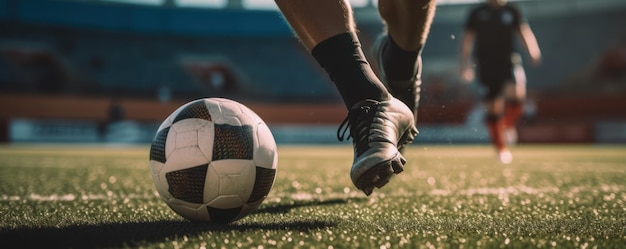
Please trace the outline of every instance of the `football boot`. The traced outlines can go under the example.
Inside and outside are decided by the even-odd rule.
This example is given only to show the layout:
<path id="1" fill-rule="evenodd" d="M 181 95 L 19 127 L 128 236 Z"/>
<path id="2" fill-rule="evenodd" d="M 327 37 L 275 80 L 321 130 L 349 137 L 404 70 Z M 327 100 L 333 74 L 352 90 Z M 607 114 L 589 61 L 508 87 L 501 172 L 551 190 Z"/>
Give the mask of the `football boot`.
<path id="1" fill-rule="evenodd" d="M 385 47 L 388 46 L 389 39 L 387 34 L 384 33 L 379 35 L 374 44 L 373 49 L 374 57 L 379 73 L 379 77 L 386 87 L 389 92 L 395 97 L 407 105 L 409 109 L 413 112 L 415 123 L 417 122 L 418 107 L 420 98 L 421 84 L 421 63 L 422 65 L 421 54 L 418 58 L 418 69 L 415 75 L 409 79 L 403 80 L 391 80 L 386 78 L 384 67 L 389 65 L 393 62 L 385 62 L 382 55 Z M 404 151 L 404 147 L 398 149 L 402 152 Z"/>
<path id="2" fill-rule="evenodd" d="M 509 164 L 512 162 L 513 158 L 511 151 L 508 149 L 503 149 L 497 152 L 497 154 L 498 160 L 503 164 Z"/>
<path id="3" fill-rule="evenodd" d="M 350 109 L 346 118 L 341 124 L 336 135 L 341 142 L 352 137 L 354 150 L 354 158 L 350 174 L 353 184 L 367 195 L 371 194 L 375 188 L 380 188 L 387 184 L 392 176 L 401 172 L 406 161 L 398 149 L 413 141 L 417 133 L 414 123 L 413 115 L 407 106 L 393 96 L 391 100 L 385 101 L 365 100 L 357 103 Z"/>

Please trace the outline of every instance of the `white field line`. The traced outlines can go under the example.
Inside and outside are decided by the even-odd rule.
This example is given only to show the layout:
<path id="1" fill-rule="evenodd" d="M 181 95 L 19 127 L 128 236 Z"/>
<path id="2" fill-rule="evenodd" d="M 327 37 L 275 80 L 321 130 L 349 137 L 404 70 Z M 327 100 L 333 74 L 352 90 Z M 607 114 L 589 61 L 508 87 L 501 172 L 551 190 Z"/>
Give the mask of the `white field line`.
<path id="1" fill-rule="evenodd" d="M 487 196 L 491 195 L 500 196 L 513 196 L 523 194 L 533 195 L 552 194 L 559 193 L 570 196 L 574 196 L 582 192 L 587 193 L 611 193 L 616 194 L 624 192 L 624 186 L 620 185 L 604 185 L 596 187 L 574 187 L 566 190 L 555 187 L 551 187 L 535 188 L 522 185 L 514 186 L 494 188 L 472 188 L 453 191 L 441 189 L 434 189 L 428 192 L 413 192 L 401 191 L 391 194 L 387 194 L 373 193 L 371 198 L 400 197 L 410 197 L 423 195 L 438 196 L 460 195 L 473 196 Z M 60 202 L 103 200 L 147 199 L 158 198 L 158 194 L 151 195 L 147 194 L 141 195 L 137 194 L 117 195 L 110 192 L 106 194 L 88 194 L 84 195 L 68 194 L 38 195 L 34 193 L 24 196 L 18 196 L 0 195 L 0 202 L 34 201 L 47 202 L 45 201 Z M 325 193 L 319 188 L 312 193 L 307 192 L 289 193 L 271 193 L 268 197 L 268 201 L 275 202 L 280 202 L 281 199 L 304 200 L 329 199 L 352 198 L 365 198 L 364 194 L 351 188 L 346 187 L 342 193 L 338 192 Z"/>

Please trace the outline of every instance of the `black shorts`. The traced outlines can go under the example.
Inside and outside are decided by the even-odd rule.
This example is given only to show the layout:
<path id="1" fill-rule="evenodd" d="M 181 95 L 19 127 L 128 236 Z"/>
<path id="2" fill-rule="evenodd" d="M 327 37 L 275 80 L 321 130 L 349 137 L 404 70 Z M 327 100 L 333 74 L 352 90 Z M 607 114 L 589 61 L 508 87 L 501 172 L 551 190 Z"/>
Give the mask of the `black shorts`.
<path id="1" fill-rule="evenodd" d="M 509 56 L 503 56 L 480 59 L 478 61 L 477 68 L 477 72 L 478 79 L 483 86 L 486 87 L 487 91 L 484 96 L 484 100 L 492 100 L 502 95 L 506 84 L 511 83 L 515 83 L 515 69 L 521 67 L 521 59 L 520 54 L 514 53 Z"/>
<path id="2" fill-rule="evenodd" d="M 514 72 L 513 74 L 514 66 L 512 65 L 499 65 L 497 66 L 479 66 L 478 71 L 478 78 L 481 84 L 486 87 L 487 91 L 484 96 L 485 100 L 492 100 L 502 95 L 504 88 L 506 84 L 511 82 L 515 82 Z"/>

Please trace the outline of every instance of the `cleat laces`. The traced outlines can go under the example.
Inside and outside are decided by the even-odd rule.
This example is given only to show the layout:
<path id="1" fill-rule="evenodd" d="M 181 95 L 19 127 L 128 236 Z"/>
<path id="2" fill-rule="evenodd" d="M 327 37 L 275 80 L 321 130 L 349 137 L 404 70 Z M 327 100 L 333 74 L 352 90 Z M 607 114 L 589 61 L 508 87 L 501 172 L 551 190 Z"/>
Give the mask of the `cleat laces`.
<path id="1" fill-rule="evenodd" d="M 385 138 L 387 135 L 384 130 L 384 120 L 388 119 L 384 113 L 378 110 L 380 103 L 373 103 L 370 105 L 363 105 L 357 108 L 351 110 L 347 117 L 343 121 L 340 125 L 337 131 L 337 137 L 339 141 L 346 141 L 351 138 L 352 138 L 355 145 L 356 154 L 360 155 L 368 149 L 370 148 L 369 143 L 374 141 L 394 143 Z"/>

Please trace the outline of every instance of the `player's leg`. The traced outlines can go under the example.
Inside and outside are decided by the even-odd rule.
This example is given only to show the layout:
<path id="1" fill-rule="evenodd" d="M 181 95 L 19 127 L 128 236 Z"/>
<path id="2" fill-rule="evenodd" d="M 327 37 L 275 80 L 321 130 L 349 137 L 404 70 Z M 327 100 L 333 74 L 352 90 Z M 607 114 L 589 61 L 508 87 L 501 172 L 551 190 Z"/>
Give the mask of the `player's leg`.
<path id="1" fill-rule="evenodd" d="M 379 0 L 378 4 L 378 8 L 381 18 L 385 21 L 387 32 L 393 39 L 400 48 L 406 51 L 420 51 L 426 42 L 430 28 L 435 12 L 436 4 L 436 0 Z"/>
<path id="2" fill-rule="evenodd" d="M 521 64 L 515 63 L 513 69 L 514 80 L 507 84 L 505 91 L 505 96 L 506 100 L 504 113 L 505 113 L 504 121 L 505 123 L 505 136 L 507 143 L 512 144 L 517 143 L 517 131 L 516 126 L 524 111 L 524 103 L 526 96 L 526 79 L 524 70 Z"/>
<path id="3" fill-rule="evenodd" d="M 486 101 L 486 107 L 487 109 L 485 118 L 485 122 L 490 136 L 491 142 L 495 149 L 499 159 L 502 163 L 509 164 L 512 160 L 512 156 L 508 147 L 506 143 L 505 134 L 505 125 L 503 116 L 504 102 L 504 98 L 498 96 L 498 98 Z"/>
<path id="4" fill-rule="evenodd" d="M 406 161 L 396 148 L 412 141 L 416 132 L 412 112 L 397 99 L 391 96 L 382 83 L 375 75 L 364 55 L 356 31 L 351 8 L 347 0 L 275 0 L 294 32 L 335 84 L 348 109 L 348 116 L 338 131 L 338 139 L 343 140 L 348 127 L 353 141 L 355 156 L 351 171 L 351 177 L 354 185 L 369 195 L 375 187 L 383 187 L 394 173 L 400 173 Z"/>
<path id="5" fill-rule="evenodd" d="M 421 79 L 421 51 L 426 42 L 436 7 L 436 0 L 420 0 L 416 1 L 396 0 L 380 0 L 378 4 L 379 13 L 385 24 L 385 30 L 378 38 L 374 46 L 374 54 L 380 77 L 393 95 L 404 102 L 414 113 L 417 120 L 417 108 L 419 103 Z"/>
<path id="6" fill-rule="evenodd" d="M 328 73 L 330 78 L 335 84 L 347 107 L 350 108 L 359 101 L 365 99 L 372 99 L 380 101 L 390 99 L 390 95 L 383 85 L 373 72 L 362 51 L 360 42 L 356 34 L 356 29 L 351 8 L 349 2 L 345 0 L 340 1 L 334 0 L 330 1 L 326 0 L 275 0 L 278 6 L 295 33 L 303 44 L 311 53 L 318 62 Z"/>
<path id="7" fill-rule="evenodd" d="M 488 81 L 484 84 L 487 86 L 487 93 L 485 96 L 485 106 L 486 108 L 485 123 L 488 130 L 491 142 L 495 149 L 499 159 L 502 163 L 509 164 L 512 160 L 512 156 L 505 140 L 505 121 L 504 117 L 505 107 L 505 99 L 503 92 L 506 81 L 497 80 L 495 81 Z"/>

